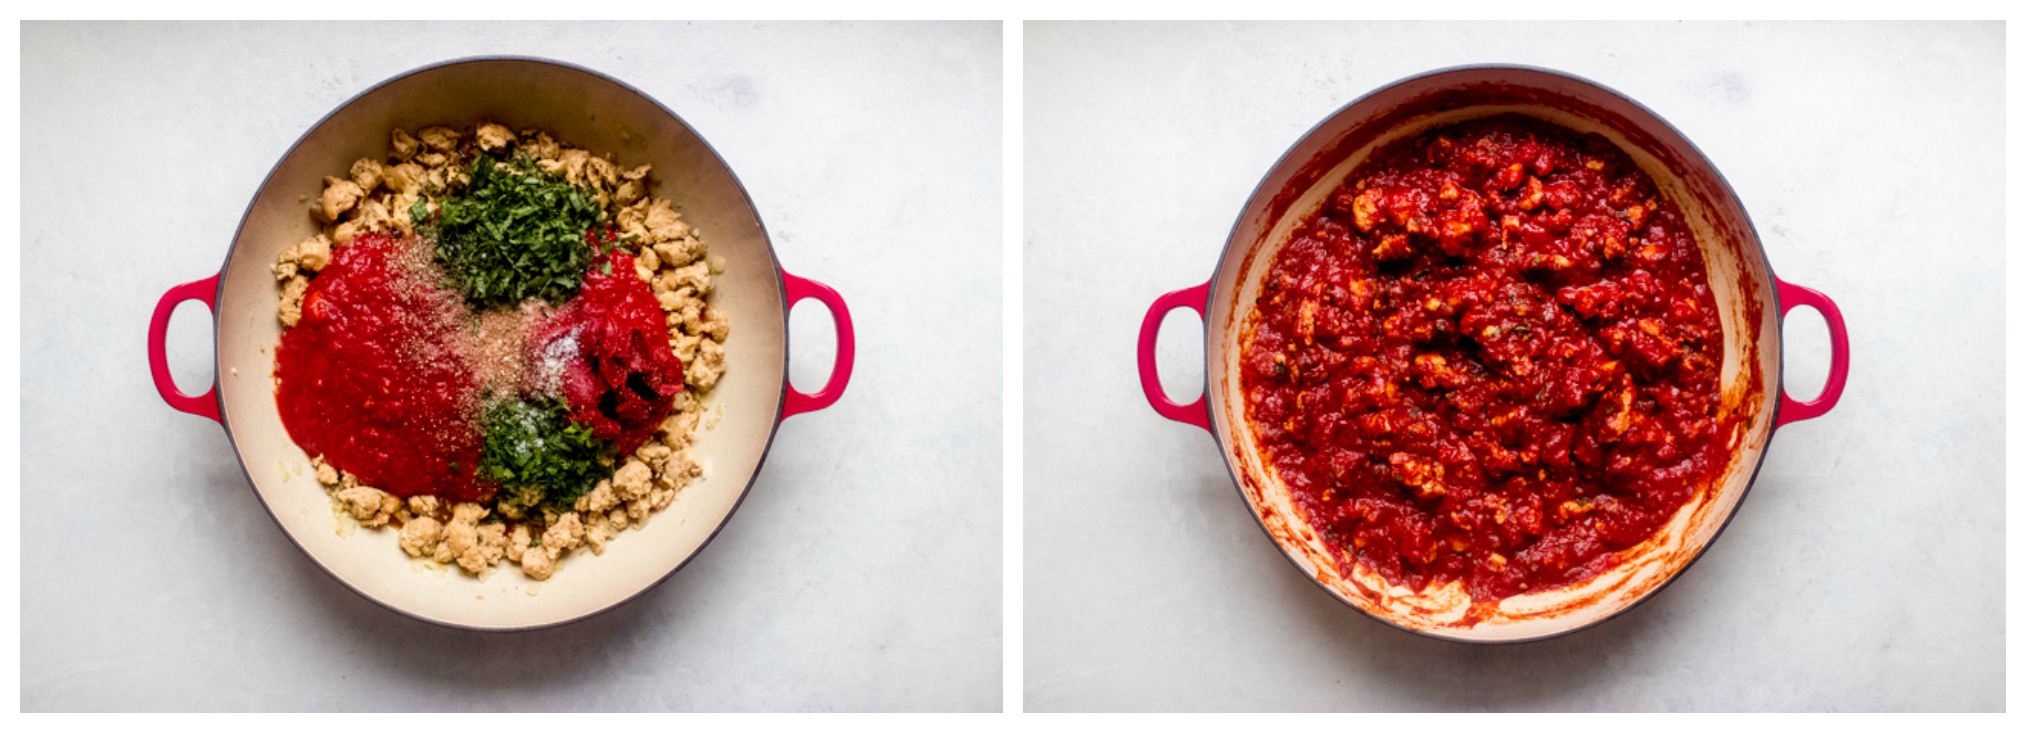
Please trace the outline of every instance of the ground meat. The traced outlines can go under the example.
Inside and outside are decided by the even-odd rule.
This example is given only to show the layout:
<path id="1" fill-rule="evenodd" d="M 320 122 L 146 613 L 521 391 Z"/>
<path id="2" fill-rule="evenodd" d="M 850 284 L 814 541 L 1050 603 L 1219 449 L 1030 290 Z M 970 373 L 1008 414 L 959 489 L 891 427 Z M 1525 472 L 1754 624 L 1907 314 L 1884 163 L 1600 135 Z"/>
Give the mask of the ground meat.
<path id="1" fill-rule="evenodd" d="M 412 557 L 434 556 L 437 545 L 443 537 L 443 525 L 431 516 L 420 516 L 406 523 L 401 529 L 399 541 L 400 548 Z"/>

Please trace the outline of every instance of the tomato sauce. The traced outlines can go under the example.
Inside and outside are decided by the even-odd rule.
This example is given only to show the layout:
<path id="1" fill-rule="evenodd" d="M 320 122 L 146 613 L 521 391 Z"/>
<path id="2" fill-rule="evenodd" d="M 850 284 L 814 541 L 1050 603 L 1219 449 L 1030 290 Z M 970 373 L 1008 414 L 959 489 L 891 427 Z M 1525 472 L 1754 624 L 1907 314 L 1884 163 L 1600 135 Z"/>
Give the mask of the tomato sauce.
<path id="1" fill-rule="evenodd" d="M 417 239 L 367 233 L 336 250 L 330 264 L 309 284 L 298 324 L 284 334 L 276 352 L 277 401 L 285 427 L 300 447 L 355 475 L 361 483 L 400 496 L 435 494 L 459 500 L 483 500 L 492 492 L 473 480 L 483 446 L 475 421 L 482 387 L 473 355 L 459 335 L 468 314 L 460 294 L 440 287 L 427 266 L 428 253 Z"/>
<path id="2" fill-rule="evenodd" d="M 1382 149 L 1338 187 L 1275 257 L 1245 328 L 1241 380 L 1256 441 L 1309 522 L 1346 561 L 1365 566 L 1393 583 L 1419 589 L 1458 581 L 1480 603 L 1587 580 L 1618 562 L 1617 552 L 1646 541 L 1727 466 L 1727 417 L 1720 415 L 1721 326 L 1700 253 L 1681 215 L 1630 158 L 1601 136 L 1586 136 L 1527 117 L 1506 115 L 1444 128 Z"/>

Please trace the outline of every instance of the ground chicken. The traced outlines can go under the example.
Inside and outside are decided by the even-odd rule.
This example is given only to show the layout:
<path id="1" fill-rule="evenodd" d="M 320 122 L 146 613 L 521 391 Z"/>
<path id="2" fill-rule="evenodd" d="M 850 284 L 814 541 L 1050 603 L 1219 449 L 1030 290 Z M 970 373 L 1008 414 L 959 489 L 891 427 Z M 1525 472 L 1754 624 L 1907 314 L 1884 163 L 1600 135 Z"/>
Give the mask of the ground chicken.
<path id="1" fill-rule="evenodd" d="M 507 542 L 505 553 L 506 559 L 515 563 L 523 562 L 524 553 L 531 543 L 531 531 L 526 524 L 516 524 Z"/>
<path id="2" fill-rule="evenodd" d="M 477 522 L 489 514 L 489 510 L 476 503 L 467 502 L 454 505 L 452 521 L 445 527 L 442 547 L 445 552 L 439 552 L 439 557 L 446 554 L 453 559 L 460 559 L 479 546 L 480 542 L 478 533 Z"/>
<path id="3" fill-rule="evenodd" d="M 585 170 L 586 183 L 601 190 L 612 188 L 618 184 L 620 172 L 610 161 L 604 158 L 593 157 L 586 161 Z"/>
<path id="4" fill-rule="evenodd" d="M 388 189 L 397 193 L 412 194 L 419 191 L 426 176 L 426 171 L 422 166 L 411 162 L 406 162 L 385 169 L 383 181 Z M 398 207 L 404 210 L 407 207 Z"/>
<path id="5" fill-rule="evenodd" d="M 689 265 L 665 271 L 662 277 L 668 290 L 680 292 L 685 288 L 690 288 L 700 297 L 710 291 L 710 274 L 708 264 L 699 260 Z"/>
<path id="6" fill-rule="evenodd" d="M 704 306 L 700 299 L 690 299 L 678 311 L 667 314 L 670 325 L 679 326 L 685 334 L 698 334 L 702 332 L 703 318 L 702 313 Z"/>
<path id="7" fill-rule="evenodd" d="M 545 546 L 528 547 L 523 553 L 520 563 L 524 574 L 537 581 L 545 580 L 551 577 L 556 568 L 557 553 L 555 549 Z"/>
<path id="8" fill-rule="evenodd" d="M 704 254 L 705 247 L 701 241 L 694 237 L 683 237 L 675 240 L 656 243 L 652 246 L 665 267 L 685 265 L 697 260 Z"/>
<path id="9" fill-rule="evenodd" d="M 339 473 L 335 467 L 323 460 L 320 455 L 311 459 L 311 464 L 314 470 L 316 479 L 323 485 L 327 487 L 334 486 L 340 482 Z"/>
<path id="10" fill-rule="evenodd" d="M 298 323 L 301 315 L 302 302 L 307 290 L 308 284 L 308 279 L 300 276 L 293 276 L 283 287 L 279 312 L 279 317 L 284 326 L 293 327 Z"/>
<path id="11" fill-rule="evenodd" d="M 623 500 L 632 500 L 646 495 L 652 475 L 651 469 L 643 462 L 637 459 L 630 458 L 615 474 L 611 481 L 617 497 Z"/>
<path id="12" fill-rule="evenodd" d="M 698 420 L 697 416 L 694 412 L 686 411 L 680 411 L 672 413 L 664 420 L 659 429 L 663 437 L 663 442 L 671 448 L 679 451 L 689 445 L 689 439 L 695 428 Z"/>
<path id="13" fill-rule="evenodd" d="M 440 126 L 431 126 L 420 131 L 419 136 L 424 145 L 434 150 L 447 153 L 456 149 L 460 136 L 458 132 L 449 128 Z"/>
<path id="14" fill-rule="evenodd" d="M 619 499 L 615 493 L 609 480 L 601 481 L 589 492 L 578 500 L 574 506 L 577 511 L 582 512 L 602 513 L 618 503 Z"/>
<path id="15" fill-rule="evenodd" d="M 359 186 L 364 193 L 369 194 L 375 191 L 383 180 L 384 167 L 381 163 L 370 158 L 361 158 L 353 163 L 350 169 L 350 179 Z"/>
<path id="16" fill-rule="evenodd" d="M 644 193 L 646 186 L 644 181 L 627 180 L 620 183 L 612 197 L 614 202 L 623 205 L 630 204 L 640 199 Z"/>
<path id="17" fill-rule="evenodd" d="M 667 445 L 658 442 L 650 441 L 645 443 L 635 452 L 635 456 L 646 463 L 653 469 L 660 469 L 673 452 Z"/>
<path id="18" fill-rule="evenodd" d="M 443 527 L 436 519 L 426 516 L 419 516 L 408 522 L 401 528 L 399 545 L 409 556 L 417 558 L 434 554 L 435 547 L 442 537 Z"/>
<path id="19" fill-rule="evenodd" d="M 708 336 L 712 339 L 721 342 L 727 338 L 729 330 L 729 320 L 723 312 L 712 308 L 706 308 L 702 318 L 702 322 L 697 332 Z"/>
<path id="20" fill-rule="evenodd" d="M 680 489 L 687 485 L 692 479 L 701 475 L 701 468 L 694 460 L 690 450 L 684 450 L 672 455 L 667 461 L 657 479 L 660 486 L 666 489 Z"/>
<path id="21" fill-rule="evenodd" d="M 333 239 L 336 244 L 348 244 L 367 229 L 361 221 L 347 221 L 337 225 L 333 231 Z"/>
<path id="22" fill-rule="evenodd" d="M 477 529 L 476 542 L 456 557 L 458 565 L 471 573 L 478 573 L 488 568 L 496 566 L 505 555 L 507 544 L 507 537 L 504 523 L 495 522 L 481 525 Z"/>
<path id="23" fill-rule="evenodd" d="M 335 222 L 345 213 L 351 210 L 365 196 L 365 191 L 357 184 L 350 180 L 327 176 L 324 180 L 325 188 L 318 202 L 316 213 L 326 221 Z"/>
<path id="24" fill-rule="evenodd" d="M 454 505 L 452 509 L 453 517 L 453 522 L 474 524 L 490 514 L 490 510 L 475 502 L 467 502 Z"/>
<path id="25" fill-rule="evenodd" d="M 590 156 L 588 151 L 580 149 L 566 149 L 558 156 L 553 158 L 538 160 L 537 165 L 547 173 L 562 175 L 572 183 L 582 183 L 585 165 Z"/>
<path id="26" fill-rule="evenodd" d="M 296 246 L 297 253 L 296 260 L 301 268 L 310 271 L 320 271 L 329 264 L 332 254 L 332 240 L 327 236 L 320 233 L 306 239 Z"/>
<path id="27" fill-rule="evenodd" d="M 545 131 L 534 129 L 529 129 L 520 131 L 521 151 L 526 153 L 536 158 L 553 158 L 560 154 L 561 149 L 559 143 Z"/>
<path id="28" fill-rule="evenodd" d="M 585 533 L 585 542 L 594 554 L 602 555 L 607 541 L 606 525 L 601 522 L 595 522 L 588 527 Z"/>
<path id="29" fill-rule="evenodd" d="M 576 512 L 562 514 L 560 519 L 549 527 L 542 537 L 542 546 L 553 548 L 559 551 L 573 549 L 582 544 L 585 528 Z"/>
<path id="30" fill-rule="evenodd" d="M 428 495 L 411 496 L 408 501 L 409 507 L 414 514 L 422 516 L 431 516 L 440 511 L 441 503 L 439 497 Z"/>
<path id="31" fill-rule="evenodd" d="M 391 132 L 390 149 L 395 157 L 404 161 L 413 157 L 419 151 L 419 141 L 403 129 L 397 128 Z"/>
<path id="32" fill-rule="evenodd" d="M 685 363 L 685 381 L 692 387 L 699 390 L 709 390 L 721 376 L 725 369 L 723 347 L 717 342 L 706 339 L 700 342 L 697 357 L 693 362 Z"/>
<path id="33" fill-rule="evenodd" d="M 319 233 L 306 239 L 283 252 L 274 268 L 278 281 L 286 281 L 303 271 L 315 272 L 320 270 L 329 263 L 331 255 L 331 240 L 327 235 Z"/>
<path id="34" fill-rule="evenodd" d="M 705 340 L 704 336 L 685 333 L 679 327 L 671 330 L 670 334 L 671 349 L 675 354 L 686 366 L 695 360 L 701 342 Z"/>
<path id="35" fill-rule="evenodd" d="M 377 489 L 363 486 L 353 486 L 336 491 L 336 497 L 344 509 L 364 527 L 375 527 L 385 525 L 399 506 L 399 501 Z"/>
<path id="36" fill-rule="evenodd" d="M 614 216 L 614 222 L 623 235 L 634 237 L 644 240 L 650 240 L 650 235 L 645 225 L 646 213 L 650 202 L 642 199 L 623 206 Z"/>
<path id="37" fill-rule="evenodd" d="M 680 214 L 673 210 L 671 202 L 666 199 L 653 199 L 647 211 L 644 223 L 652 241 L 657 243 L 670 242 L 684 238 L 689 232 L 689 226 L 680 219 Z"/>
<path id="38" fill-rule="evenodd" d="M 497 124 L 488 123 L 479 125 L 474 136 L 480 150 L 491 150 L 505 147 L 514 141 L 514 135 L 508 128 Z"/>
<path id="39" fill-rule="evenodd" d="M 477 528 L 475 524 L 453 521 L 444 527 L 442 546 L 443 552 L 438 553 L 440 559 L 447 553 L 449 560 L 461 557 L 464 553 L 476 547 L 478 543 Z"/>

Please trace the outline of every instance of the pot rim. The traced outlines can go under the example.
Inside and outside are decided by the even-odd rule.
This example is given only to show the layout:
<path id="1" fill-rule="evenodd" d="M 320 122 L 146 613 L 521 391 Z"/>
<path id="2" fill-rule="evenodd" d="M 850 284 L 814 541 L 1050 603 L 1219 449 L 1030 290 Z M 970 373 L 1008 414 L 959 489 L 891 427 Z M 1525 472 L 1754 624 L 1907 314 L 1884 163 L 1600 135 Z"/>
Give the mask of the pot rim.
<path id="1" fill-rule="evenodd" d="M 214 374 L 211 392 L 218 405 L 219 423 L 223 428 L 249 489 L 284 537 L 320 570 L 343 587 L 374 604 L 408 618 L 452 629 L 500 634 L 537 631 L 571 624 L 610 612 L 653 591 L 691 563 L 721 533 L 752 490 L 777 435 L 791 386 L 787 371 L 790 349 L 786 323 L 790 308 L 781 264 L 757 206 L 732 167 L 696 128 L 659 100 L 629 83 L 590 68 L 561 60 L 525 55 L 472 55 L 435 62 L 396 73 L 346 98 L 310 125 L 283 153 L 257 185 L 235 230 L 218 272 L 213 302 L 224 302 L 225 275 L 260 195 L 284 162 L 294 155 L 306 140 L 333 117 L 370 94 L 403 79 L 437 69 L 471 63 L 504 61 L 543 64 L 580 72 L 615 85 L 653 105 L 690 132 L 725 169 L 739 195 L 751 211 L 771 265 L 770 273 L 782 298 L 782 354 L 780 378 L 783 387 L 776 405 L 774 417 L 756 464 L 732 506 L 700 544 L 665 574 L 633 593 L 600 608 L 562 620 L 525 626 L 501 627 L 478 626 L 427 617 L 392 605 L 359 589 L 326 566 L 285 528 L 254 482 L 246 458 L 237 443 L 225 405 L 217 336 L 222 325 L 222 308 L 212 308 Z"/>
<path id="2" fill-rule="evenodd" d="M 1329 112 L 1300 136 L 1267 168 L 1237 214 L 1207 283 L 1204 337 L 1204 394 L 1209 432 L 1222 457 L 1230 454 L 1232 446 L 1226 442 L 1226 431 L 1233 427 L 1224 423 L 1207 396 L 1213 394 L 1210 378 L 1218 333 L 1210 327 L 1208 313 L 1215 305 L 1223 266 L 1235 253 L 1237 237 L 1247 212 L 1265 191 L 1267 181 L 1288 161 L 1293 152 L 1339 116 L 1377 94 L 1410 82 L 1466 71 L 1515 71 L 1551 75 L 1587 85 L 1632 105 L 1684 141 L 1688 150 L 1707 166 L 1728 199 L 1737 202 L 1760 262 L 1765 265 L 1773 300 L 1771 313 L 1783 315 L 1779 299 L 1779 280 L 1764 249 L 1763 241 L 1741 198 L 1711 159 L 1682 131 L 1652 109 L 1612 87 L 1572 73 L 1525 64 L 1489 63 L 1447 66 L 1402 77 L 1376 87 Z M 1584 631 L 1617 618 L 1648 601 L 1676 581 L 1716 543 L 1749 496 L 1780 424 L 1779 411 L 1783 400 L 1775 399 L 1768 420 L 1767 448 L 1762 450 L 1737 500 L 1717 528 L 1687 562 L 1677 567 L 1668 577 L 1627 604 L 1603 616 L 1569 628 L 1535 636 L 1503 639 L 1464 638 L 1405 626 L 1360 607 L 1303 569 L 1289 548 L 1265 526 L 1257 508 L 1243 490 L 1243 478 L 1228 458 L 1221 461 L 1253 520 L 1297 572 L 1337 601 L 1382 624 L 1414 635 L 1456 643 L 1476 645 L 1509 645 L 1545 641 Z M 1776 330 L 1773 352 L 1776 367 L 1772 380 L 1772 395 L 1784 394 L 1784 316 L 1775 316 Z M 1243 427 L 1243 417 L 1236 424 Z"/>

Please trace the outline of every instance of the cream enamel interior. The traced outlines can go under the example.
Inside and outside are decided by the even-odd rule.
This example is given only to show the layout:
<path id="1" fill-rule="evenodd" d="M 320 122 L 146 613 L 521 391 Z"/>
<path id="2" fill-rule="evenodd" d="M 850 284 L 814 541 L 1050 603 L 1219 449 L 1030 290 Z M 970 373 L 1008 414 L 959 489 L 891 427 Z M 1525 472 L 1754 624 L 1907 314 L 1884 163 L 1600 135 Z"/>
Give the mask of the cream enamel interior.
<path id="1" fill-rule="evenodd" d="M 1584 81 L 1545 71 L 1504 67 L 1453 70 L 1410 79 L 1370 95 L 1331 117 L 1295 146 L 1266 177 L 1236 225 L 1210 292 L 1208 371 L 1212 409 L 1229 464 L 1255 514 L 1295 564 L 1351 604 L 1391 623 L 1437 636 L 1474 641 L 1513 641 L 1551 636 L 1603 620 L 1652 593 L 1695 558 L 1723 526 L 1748 488 L 1767 442 L 1778 394 L 1779 330 L 1772 275 L 1744 211 L 1705 158 L 1660 119 L 1622 97 Z M 1600 132 L 1629 153 L 1688 217 L 1703 253 L 1725 333 L 1723 384 L 1726 405 L 1745 415 L 1731 463 L 1717 485 L 1691 501 L 1657 537 L 1632 551 L 1618 568 L 1581 585 L 1507 599 L 1475 626 L 1456 625 L 1469 609 L 1469 599 L 1459 583 L 1415 593 L 1361 569 L 1340 569 L 1315 532 L 1302 522 L 1285 487 L 1261 461 L 1246 414 L 1238 376 L 1244 325 L 1264 276 L 1292 228 L 1319 208 L 1324 197 L 1376 148 L 1435 127 L 1507 112 L 1525 113 L 1582 132 Z M 1278 216 L 1271 200 L 1312 178 Z"/>
<path id="2" fill-rule="evenodd" d="M 728 168 L 692 130 L 642 95 L 591 72 L 533 60 L 493 59 L 455 63 L 414 72 L 363 94 L 325 119 L 287 154 L 258 192 L 239 231 L 221 279 L 216 345 L 220 396 L 229 429 L 256 492 L 291 539 L 346 585 L 403 613 L 441 623 L 485 629 L 529 628 L 565 622 L 608 608 L 651 587 L 696 553 L 731 513 L 759 468 L 777 421 L 785 382 L 786 328 L 779 268 L 755 210 Z M 727 372 L 710 393 L 696 439 L 705 474 L 643 528 L 619 533 L 602 556 L 573 552 L 552 580 L 537 585 L 508 563 L 480 579 L 410 560 L 397 548 L 393 531 L 359 530 L 343 537 L 329 501 L 279 419 L 272 379 L 279 293 L 269 268 L 281 251 L 315 232 L 306 206 L 320 194 L 324 175 L 342 175 L 359 157 L 386 155 L 389 130 L 443 124 L 460 127 L 483 120 L 548 130 L 561 140 L 614 156 L 622 166 L 652 163 L 656 196 L 669 197 L 724 264 L 709 302 L 729 315 L 732 329 L 725 343 Z"/>

